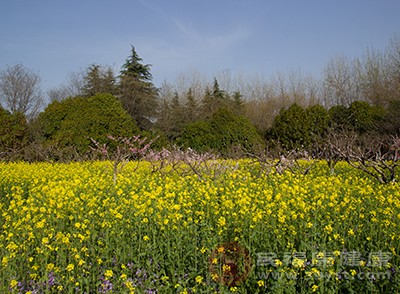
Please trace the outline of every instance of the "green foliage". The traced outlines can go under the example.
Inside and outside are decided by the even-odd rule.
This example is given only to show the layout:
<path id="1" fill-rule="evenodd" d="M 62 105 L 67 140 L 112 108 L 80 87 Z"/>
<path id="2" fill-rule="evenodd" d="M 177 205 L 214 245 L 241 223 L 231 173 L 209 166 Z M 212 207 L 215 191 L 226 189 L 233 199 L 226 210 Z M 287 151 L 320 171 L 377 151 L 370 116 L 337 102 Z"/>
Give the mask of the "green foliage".
<path id="1" fill-rule="evenodd" d="M 290 150 L 297 149 L 301 149 L 305 148 L 309 146 L 311 141 L 310 132 L 310 126 L 308 116 L 306 111 L 302 107 L 295 103 L 287 109 L 282 109 L 275 119 L 269 134 L 272 139 L 278 140 L 284 149 Z"/>
<path id="2" fill-rule="evenodd" d="M 131 56 L 126 61 L 122 68 L 119 78 L 120 78 L 120 82 L 119 86 L 120 90 L 120 95 L 119 97 L 123 106 L 142 130 L 148 130 L 152 128 L 152 120 L 155 116 L 158 102 L 157 99 L 158 91 L 151 81 L 152 77 L 150 73 L 150 65 L 144 65 L 136 52 L 134 47 L 132 45 Z"/>
<path id="3" fill-rule="evenodd" d="M 113 71 L 110 67 L 104 67 L 96 64 L 92 64 L 88 69 L 86 75 L 84 79 L 85 84 L 83 90 L 84 96 L 87 97 L 93 96 L 99 93 L 104 93 L 115 94 L 117 89 L 116 87 L 116 83 Z"/>
<path id="4" fill-rule="evenodd" d="M 340 105 L 332 107 L 329 111 L 330 117 L 330 123 L 334 130 L 339 131 L 354 131 L 360 134 L 364 134 L 370 132 L 376 131 L 382 123 L 385 115 L 385 111 L 382 107 L 378 106 L 372 106 L 368 103 L 364 101 L 353 101 L 347 109 L 345 106 Z"/>
<path id="5" fill-rule="evenodd" d="M 196 121 L 186 125 L 181 135 L 178 139 L 178 144 L 186 148 L 191 148 L 197 151 L 202 152 L 210 151 L 212 147 L 211 148 L 212 143 L 216 140 L 215 135 L 213 132 L 212 127 L 210 121 Z"/>
<path id="6" fill-rule="evenodd" d="M 190 87 L 186 95 L 185 114 L 185 121 L 188 122 L 192 122 L 196 120 L 198 115 L 198 106 L 196 101 L 193 95 L 192 89 Z"/>
<path id="7" fill-rule="evenodd" d="M 258 147 L 262 143 L 262 139 L 248 119 L 244 117 L 235 115 L 229 110 L 225 108 L 220 108 L 213 116 L 211 120 L 205 121 L 199 121 L 188 124 L 184 129 L 179 141 L 184 147 L 189 147 L 201 152 L 213 150 L 218 152 L 223 155 L 227 155 L 232 147 L 240 146 L 246 150 L 251 151 Z"/>
<path id="8" fill-rule="evenodd" d="M 326 134 L 329 128 L 329 119 L 330 119 L 328 111 L 322 106 L 320 105 L 314 105 L 307 108 L 306 111 L 309 127 L 309 133 L 312 141 L 317 142 L 321 140 Z"/>
<path id="9" fill-rule="evenodd" d="M 118 99 L 109 94 L 98 94 L 88 98 L 81 97 L 69 98 L 61 102 L 55 101 L 49 105 L 39 117 L 39 121 L 42 127 L 44 136 L 48 143 L 56 146 L 63 147 L 73 146 L 81 154 L 87 152 L 92 138 L 101 143 L 104 142 L 106 135 L 121 136 L 131 136 L 140 132 L 134 122 L 122 107 Z"/>
<path id="10" fill-rule="evenodd" d="M 399 135 L 400 133 L 400 100 L 394 100 L 389 102 L 388 106 L 384 113 L 383 118 L 381 121 L 380 126 L 381 132 L 384 132 L 393 135 Z"/>
<path id="11" fill-rule="evenodd" d="M 349 111 L 345 106 L 341 105 L 337 105 L 332 107 L 331 107 L 328 112 L 329 112 L 330 120 L 330 125 L 334 131 L 342 131 L 347 130 L 349 125 L 348 121 L 349 115 Z"/>
<path id="12" fill-rule="evenodd" d="M 361 134 L 373 130 L 375 121 L 374 110 L 367 102 L 361 101 L 354 101 L 349 107 L 349 127 L 355 131 Z"/>
<path id="13" fill-rule="evenodd" d="M 127 58 L 125 63 L 122 67 L 121 73 L 121 76 L 127 76 L 135 80 L 143 82 L 148 82 L 152 80 L 152 76 L 150 72 L 150 65 L 146 65 L 142 64 L 142 60 L 137 53 L 134 46 L 131 46 L 131 55 L 128 59 Z"/>
<path id="14" fill-rule="evenodd" d="M 0 153 L 5 152 L 13 152 L 17 151 L 22 147 L 26 145 L 28 141 L 28 128 L 25 116 L 21 112 L 16 112 L 12 114 L 8 111 L 0 107 Z"/>

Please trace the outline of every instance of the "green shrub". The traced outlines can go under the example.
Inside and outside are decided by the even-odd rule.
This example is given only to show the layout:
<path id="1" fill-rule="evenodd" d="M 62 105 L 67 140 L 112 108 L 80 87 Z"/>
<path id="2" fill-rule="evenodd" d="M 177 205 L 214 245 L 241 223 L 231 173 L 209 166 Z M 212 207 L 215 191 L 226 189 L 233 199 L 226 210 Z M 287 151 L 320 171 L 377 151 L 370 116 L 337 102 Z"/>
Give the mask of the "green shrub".
<path id="1" fill-rule="evenodd" d="M 211 120 L 205 121 L 197 121 L 186 125 L 180 138 L 179 139 L 180 145 L 191 148 L 200 152 L 213 150 L 218 152 L 223 155 L 227 155 L 231 149 L 236 146 L 240 146 L 247 151 L 252 151 L 262 143 L 262 139 L 250 121 L 244 117 L 235 115 L 229 110 L 225 108 L 221 108 L 215 112 Z"/>
<path id="2" fill-rule="evenodd" d="M 56 101 L 50 104 L 39 117 L 39 122 L 42 128 L 44 137 L 48 144 L 55 145 L 59 147 L 74 147 L 78 153 L 83 154 L 87 152 L 91 143 L 91 137 L 100 143 L 104 143 L 107 135 L 130 137 L 140 132 L 133 120 L 123 108 L 119 100 L 115 97 L 109 94 L 98 94 L 88 98 L 79 97 L 69 98 L 60 102 Z"/>

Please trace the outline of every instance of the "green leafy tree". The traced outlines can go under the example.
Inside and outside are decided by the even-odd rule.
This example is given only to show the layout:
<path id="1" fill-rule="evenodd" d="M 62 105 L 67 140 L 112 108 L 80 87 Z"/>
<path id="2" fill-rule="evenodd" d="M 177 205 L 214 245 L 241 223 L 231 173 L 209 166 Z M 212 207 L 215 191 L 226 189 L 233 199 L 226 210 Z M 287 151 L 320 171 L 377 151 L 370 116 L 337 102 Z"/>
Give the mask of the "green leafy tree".
<path id="1" fill-rule="evenodd" d="M 98 142 L 103 143 L 107 135 L 112 135 L 118 137 L 128 137 L 140 133 L 135 123 L 122 106 L 119 100 L 110 94 L 98 94 L 88 98 L 79 97 L 69 98 L 60 102 L 55 101 L 49 105 L 39 117 L 39 122 L 43 130 L 43 135 L 47 143 L 61 148 L 66 147 L 72 147 L 76 149 L 78 153 L 83 154 L 87 152 L 92 138 Z"/>
<path id="2" fill-rule="evenodd" d="M 310 144 L 311 140 L 310 135 L 308 117 L 306 111 L 302 107 L 295 103 L 291 105 L 288 109 L 282 109 L 275 119 L 269 134 L 271 138 L 277 140 L 282 146 L 284 148 L 288 150 L 298 149 L 302 149 L 307 148 Z"/>
<path id="3" fill-rule="evenodd" d="M 330 119 L 330 126 L 335 132 L 339 132 L 346 131 L 349 129 L 349 117 L 350 113 L 347 107 L 346 107 L 342 105 L 336 105 L 331 107 L 328 111 Z"/>
<path id="4" fill-rule="evenodd" d="M 233 112 L 226 108 L 220 108 L 214 115 L 211 121 L 211 126 L 216 136 L 216 141 L 214 141 L 212 145 L 213 149 L 219 150 L 222 153 L 228 153 L 231 148 L 237 146 L 241 146 L 244 150 L 253 151 L 262 144 L 262 139 L 255 128 L 248 119 L 242 116 L 236 116 Z"/>
<path id="5" fill-rule="evenodd" d="M 383 114 L 383 119 L 380 124 L 381 128 L 381 131 L 391 135 L 400 135 L 400 100 L 393 100 L 389 102 L 389 103 Z"/>
<path id="6" fill-rule="evenodd" d="M 142 60 L 138 55 L 133 46 L 131 48 L 131 55 L 122 67 L 119 78 L 120 78 L 120 99 L 123 106 L 136 122 L 141 129 L 152 129 L 153 121 L 156 116 L 156 111 L 158 102 L 157 100 L 158 92 L 152 82 L 152 76 L 150 72 L 150 65 L 142 64 Z"/>
<path id="7" fill-rule="evenodd" d="M 203 121 L 198 121 L 188 124 L 184 129 L 181 137 L 180 138 L 180 143 L 185 147 L 189 147 L 201 152 L 213 150 L 218 152 L 223 155 L 228 155 L 232 147 L 240 146 L 247 151 L 253 151 L 262 144 L 262 139 L 250 121 L 244 117 L 234 115 L 228 108 L 219 108 L 214 114 L 211 120 Z"/>
<path id="8" fill-rule="evenodd" d="M 0 126 L 1 124 L 0 133 L 0 157 L 4 157 L 9 158 L 13 156 L 18 155 L 23 147 L 28 143 L 28 127 L 25 116 L 19 112 L 11 113 L 0 106 Z"/>
<path id="9" fill-rule="evenodd" d="M 383 108 L 376 106 L 372 106 L 368 103 L 363 101 L 356 101 L 351 103 L 349 107 L 349 127 L 360 134 L 365 133 L 371 132 L 375 130 L 380 120 L 383 119 Z"/>
<path id="10" fill-rule="evenodd" d="M 177 140 L 178 144 L 186 148 L 191 148 L 199 152 L 207 152 L 212 150 L 212 142 L 216 141 L 215 135 L 212 128 L 210 121 L 200 120 L 190 123 L 185 126 L 181 135 Z"/>
<path id="11" fill-rule="evenodd" d="M 325 136 L 328 131 L 329 127 L 329 123 L 330 119 L 328 111 L 322 106 L 317 104 L 309 107 L 306 109 L 306 113 L 309 126 L 309 133 L 312 141 L 316 143 L 320 142 Z"/>

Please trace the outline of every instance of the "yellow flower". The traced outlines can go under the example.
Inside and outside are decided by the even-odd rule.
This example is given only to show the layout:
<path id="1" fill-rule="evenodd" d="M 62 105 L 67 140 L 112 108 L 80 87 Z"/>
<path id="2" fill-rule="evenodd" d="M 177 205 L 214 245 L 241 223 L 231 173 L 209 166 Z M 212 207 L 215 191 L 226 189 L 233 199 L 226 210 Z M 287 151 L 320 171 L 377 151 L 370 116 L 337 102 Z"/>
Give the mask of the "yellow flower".
<path id="1" fill-rule="evenodd" d="M 130 291 L 130 293 L 134 293 L 135 288 L 132 281 L 128 280 L 126 282 L 125 280 L 125 285 Z"/>
<path id="2" fill-rule="evenodd" d="M 149 241 L 150 239 L 146 234 L 143 238 L 144 241 Z"/>
<path id="3" fill-rule="evenodd" d="M 10 288 L 14 288 L 15 287 L 18 285 L 18 281 L 14 279 L 12 280 L 11 280 L 10 284 Z"/>
<path id="4" fill-rule="evenodd" d="M 281 266 L 283 264 L 282 261 L 278 260 L 280 259 L 275 259 L 275 265 L 277 266 Z"/>
<path id="5" fill-rule="evenodd" d="M 68 266 L 66 268 L 67 271 L 70 272 L 73 270 L 74 270 L 74 264 L 68 264 Z"/>
<path id="6" fill-rule="evenodd" d="M 227 272 L 231 270 L 230 266 L 226 264 L 224 264 L 223 267 L 223 272 Z"/>
<path id="7" fill-rule="evenodd" d="M 318 290 L 318 286 L 317 285 L 313 285 L 311 288 L 312 292 L 316 292 Z"/>
<path id="8" fill-rule="evenodd" d="M 195 279 L 196 283 L 201 284 L 203 280 L 203 277 L 201 276 L 197 276 Z"/>
<path id="9" fill-rule="evenodd" d="M 226 224 L 226 218 L 222 216 L 218 219 L 218 224 L 220 227 L 224 227 Z"/>
<path id="10" fill-rule="evenodd" d="M 299 268 L 304 266 L 304 264 L 305 260 L 297 258 L 294 258 L 292 262 L 292 264 L 294 267 L 298 267 Z"/>
<path id="11" fill-rule="evenodd" d="M 54 269 L 54 264 L 53 263 L 49 263 L 48 265 L 47 263 L 47 270 L 50 271 Z"/>
<path id="12" fill-rule="evenodd" d="M 341 252 L 337 250 L 333 251 L 333 254 L 338 257 L 339 255 L 340 257 Z"/>
<path id="13" fill-rule="evenodd" d="M 333 231 L 331 230 L 333 230 L 331 225 L 327 225 L 326 227 L 325 225 L 324 231 L 329 234 Z"/>
<path id="14" fill-rule="evenodd" d="M 113 276 L 113 271 L 111 270 L 106 270 L 104 274 L 105 277 L 108 278 L 112 278 Z"/>
<path id="15" fill-rule="evenodd" d="M 263 287 L 265 284 L 264 280 L 259 280 L 257 283 L 259 287 Z"/>
<path id="16" fill-rule="evenodd" d="M 237 287 L 230 287 L 230 292 L 237 292 Z"/>
<path id="17" fill-rule="evenodd" d="M 8 257 L 7 256 L 3 256 L 2 260 L 2 264 L 5 268 L 7 266 L 8 262 Z"/>
<path id="18" fill-rule="evenodd" d="M 353 229 L 350 229 L 348 232 L 349 235 L 354 235 L 354 233 Z"/>

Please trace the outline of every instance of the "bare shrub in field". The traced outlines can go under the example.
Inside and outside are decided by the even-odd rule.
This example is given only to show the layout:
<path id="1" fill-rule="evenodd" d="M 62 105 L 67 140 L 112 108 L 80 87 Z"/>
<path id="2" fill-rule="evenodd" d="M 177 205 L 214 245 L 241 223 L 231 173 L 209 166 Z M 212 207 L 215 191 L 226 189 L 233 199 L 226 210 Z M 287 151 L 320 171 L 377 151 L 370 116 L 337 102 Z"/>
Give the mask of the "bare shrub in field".
<path id="1" fill-rule="evenodd" d="M 400 139 L 398 136 L 384 137 L 379 138 L 375 137 L 371 137 L 361 136 L 354 133 L 347 133 L 334 136 L 329 141 L 333 154 L 349 163 L 353 167 L 362 171 L 377 179 L 381 183 L 385 183 L 396 182 L 400 164 Z"/>
<path id="2" fill-rule="evenodd" d="M 144 158 L 151 163 L 152 168 L 152 172 L 159 172 L 164 175 L 171 172 L 177 172 L 183 176 L 192 173 L 196 175 L 200 180 L 211 179 L 215 179 L 226 171 L 230 167 L 222 162 L 217 160 L 217 155 L 210 153 L 199 153 L 189 148 L 185 150 L 182 150 L 174 146 L 171 150 L 163 149 L 159 151 L 150 150 Z"/>
<path id="3" fill-rule="evenodd" d="M 112 135 L 106 136 L 115 147 L 111 148 L 109 143 L 101 144 L 92 138 L 91 140 L 95 146 L 90 149 L 95 153 L 99 154 L 103 159 L 110 160 L 113 165 L 113 180 L 115 185 L 117 179 L 118 173 L 120 173 L 122 169 L 127 162 L 132 159 L 138 159 L 143 158 L 150 149 L 151 144 L 156 140 L 148 140 L 147 137 L 141 139 L 140 135 L 134 136 L 130 138 L 123 137 L 115 138 Z"/>
<path id="4" fill-rule="evenodd" d="M 307 175 L 311 169 L 315 164 L 315 162 L 307 151 L 293 150 L 286 152 L 280 149 L 280 154 L 278 157 L 275 153 L 270 155 L 267 151 L 263 150 L 255 154 L 251 153 L 247 153 L 248 156 L 253 159 L 253 163 L 259 164 L 260 168 L 264 175 L 268 175 L 272 172 L 275 172 L 279 174 L 283 174 L 287 170 L 294 174 L 300 174 Z"/>

